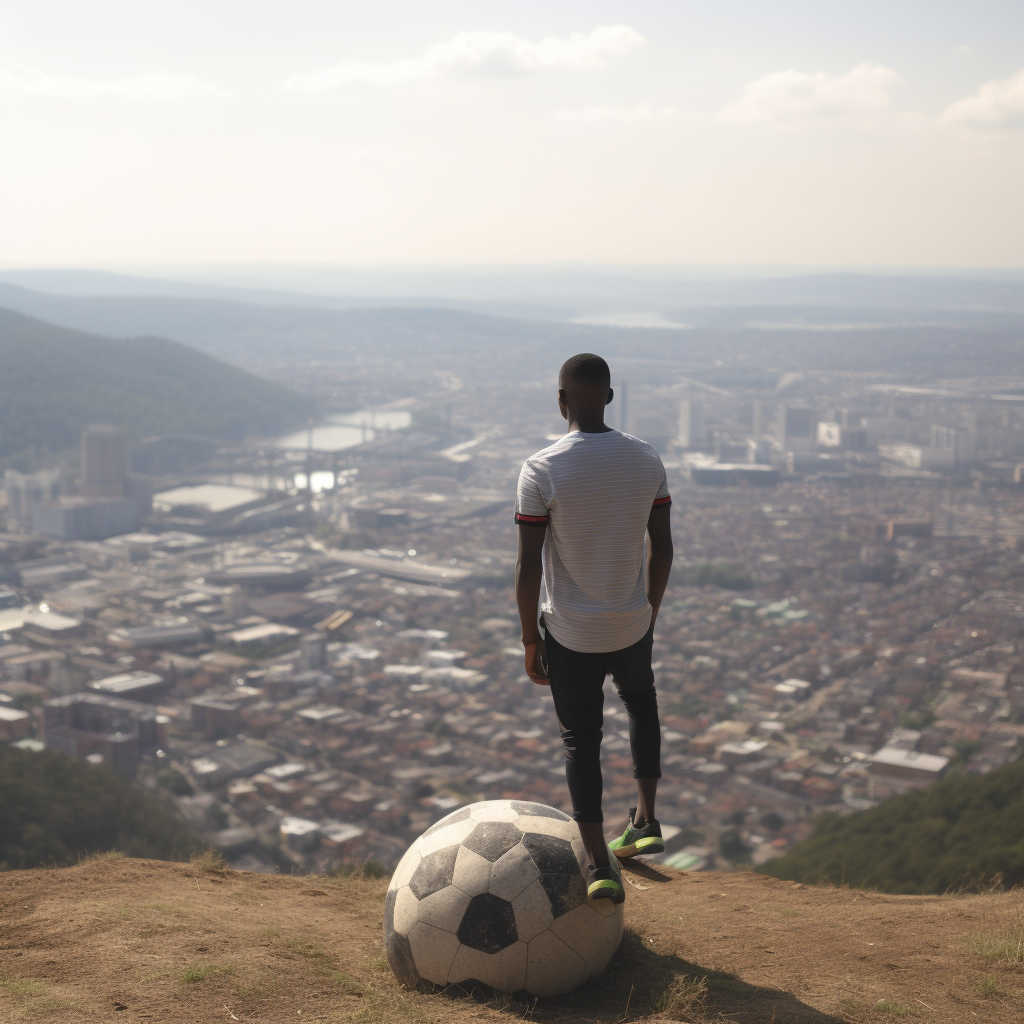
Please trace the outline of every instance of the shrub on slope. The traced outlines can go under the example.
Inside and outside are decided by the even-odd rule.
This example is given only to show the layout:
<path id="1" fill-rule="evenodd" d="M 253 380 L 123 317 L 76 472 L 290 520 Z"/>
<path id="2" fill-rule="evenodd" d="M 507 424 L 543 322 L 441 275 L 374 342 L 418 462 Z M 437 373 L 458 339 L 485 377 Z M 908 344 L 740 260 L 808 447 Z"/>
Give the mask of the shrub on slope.
<path id="1" fill-rule="evenodd" d="M 968 882 L 1000 876 L 1009 887 L 1024 884 L 1024 759 L 985 775 L 952 775 L 927 789 L 892 798 L 874 808 L 844 817 L 833 813 L 821 814 L 811 837 L 784 856 L 763 866 L 760 870 L 775 877 L 814 884 L 823 881 L 903 894 L 939 893 Z"/>
<path id="2" fill-rule="evenodd" d="M 182 344 L 158 338 L 122 340 L 91 335 L 49 324 L 0 308 L 0 461 L 22 453 L 57 453 L 77 445 L 82 428 L 91 423 L 108 423 L 127 428 L 134 435 L 176 433 L 217 438 L 241 438 L 248 434 L 267 434 L 304 421 L 310 410 L 304 398 L 275 383 L 219 361 Z"/>
<path id="3" fill-rule="evenodd" d="M 33 752 L 0 747 L 0 870 L 37 868 L 41 866 L 74 864 L 82 856 L 116 849 L 129 856 L 171 860 L 187 858 L 191 851 L 202 845 L 200 838 L 163 800 L 121 780 L 105 769 L 51 751 Z"/>

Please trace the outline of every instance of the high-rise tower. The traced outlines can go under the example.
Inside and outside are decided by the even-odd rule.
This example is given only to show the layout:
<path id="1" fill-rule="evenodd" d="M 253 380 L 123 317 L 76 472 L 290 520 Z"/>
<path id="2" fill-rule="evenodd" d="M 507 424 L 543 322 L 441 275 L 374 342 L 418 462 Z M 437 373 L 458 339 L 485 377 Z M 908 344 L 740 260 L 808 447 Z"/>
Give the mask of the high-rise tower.
<path id="1" fill-rule="evenodd" d="M 86 497 L 125 497 L 127 472 L 127 445 L 125 433 L 122 429 L 112 426 L 95 425 L 87 427 L 82 436 L 82 495 Z"/>

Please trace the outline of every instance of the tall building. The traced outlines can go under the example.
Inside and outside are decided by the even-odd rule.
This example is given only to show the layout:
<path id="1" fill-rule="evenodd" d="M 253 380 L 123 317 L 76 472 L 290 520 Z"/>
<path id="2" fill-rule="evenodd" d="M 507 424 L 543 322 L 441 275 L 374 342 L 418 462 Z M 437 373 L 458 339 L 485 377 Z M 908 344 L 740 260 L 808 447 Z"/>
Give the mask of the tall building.
<path id="1" fill-rule="evenodd" d="M 782 404 L 778 412 L 777 435 L 782 451 L 788 452 L 808 453 L 817 450 L 818 432 L 818 415 L 813 409 Z"/>
<path id="2" fill-rule="evenodd" d="M 99 540 L 133 531 L 152 510 L 152 497 L 148 482 L 141 478 L 129 476 L 127 472 L 127 441 L 123 429 L 107 426 L 90 426 L 82 434 L 82 477 L 78 495 L 57 495 L 34 501 L 31 510 L 31 526 L 35 533 L 64 540 Z"/>
<path id="3" fill-rule="evenodd" d="M 655 415 L 645 416 L 634 416 L 634 423 L 633 434 L 651 444 L 661 455 L 665 455 L 672 440 L 674 431 L 674 425 L 669 417 Z"/>
<path id="4" fill-rule="evenodd" d="M 114 426 L 92 425 L 83 432 L 81 446 L 83 474 L 81 492 L 83 497 L 96 498 L 122 498 L 126 496 L 126 485 L 128 462 L 127 442 L 125 432 Z"/>
<path id="5" fill-rule="evenodd" d="M 678 442 L 681 447 L 690 449 L 703 447 L 707 439 L 707 432 L 703 404 L 698 398 L 683 398 L 680 403 L 678 435 Z"/>
<path id="6" fill-rule="evenodd" d="M 59 498 L 63 489 L 62 472 L 59 468 L 26 474 L 11 470 L 5 471 L 4 480 L 10 514 L 21 524 L 27 526 L 31 525 L 34 506 L 39 502 L 50 501 Z"/>
<path id="7" fill-rule="evenodd" d="M 970 428 L 931 424 L 931 448 L 935 450 L 936 461 L 947 461 L 953 468 L 962 466 L 973 461 L 975 457 L 975 433 Z"/>

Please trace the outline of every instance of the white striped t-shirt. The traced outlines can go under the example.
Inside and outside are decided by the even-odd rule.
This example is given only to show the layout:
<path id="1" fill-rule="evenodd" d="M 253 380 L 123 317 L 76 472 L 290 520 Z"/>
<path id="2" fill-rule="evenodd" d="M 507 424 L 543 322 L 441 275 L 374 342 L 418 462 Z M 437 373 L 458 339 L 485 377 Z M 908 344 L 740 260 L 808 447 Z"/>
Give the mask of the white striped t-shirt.
<path id="1" fill-rule="evenodd" d="M 545 626 L 561 645 L 580 652 L 612 652 L 639 642 L 650 626 L 651 610 L 646 593 L 646 528 L 652 507 L 671 503 L 665 469 L 655 449 L 646 442 L 616 430 L 599 433 L 569 432 L 554 444 L 530 457 L 522 466 L 517 489 L 516 522 L 547 529 L 543 549 L 543 589 L 540 604 Z"/>

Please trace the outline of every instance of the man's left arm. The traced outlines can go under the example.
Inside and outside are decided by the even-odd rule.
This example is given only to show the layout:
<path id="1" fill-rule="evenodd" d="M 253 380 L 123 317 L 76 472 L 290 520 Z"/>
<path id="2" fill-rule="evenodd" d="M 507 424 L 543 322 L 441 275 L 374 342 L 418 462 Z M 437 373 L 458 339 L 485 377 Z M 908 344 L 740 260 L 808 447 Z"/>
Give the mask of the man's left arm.
<path id="1" fill-rule="evenodd" d="M 674 554 L 670 521 L 670 503 L 657 504 L 652 508 L 647 525 L 648 559 L 647 597 L 652 609 L 652 627 L 656 621 L 668 582 Z"/>

